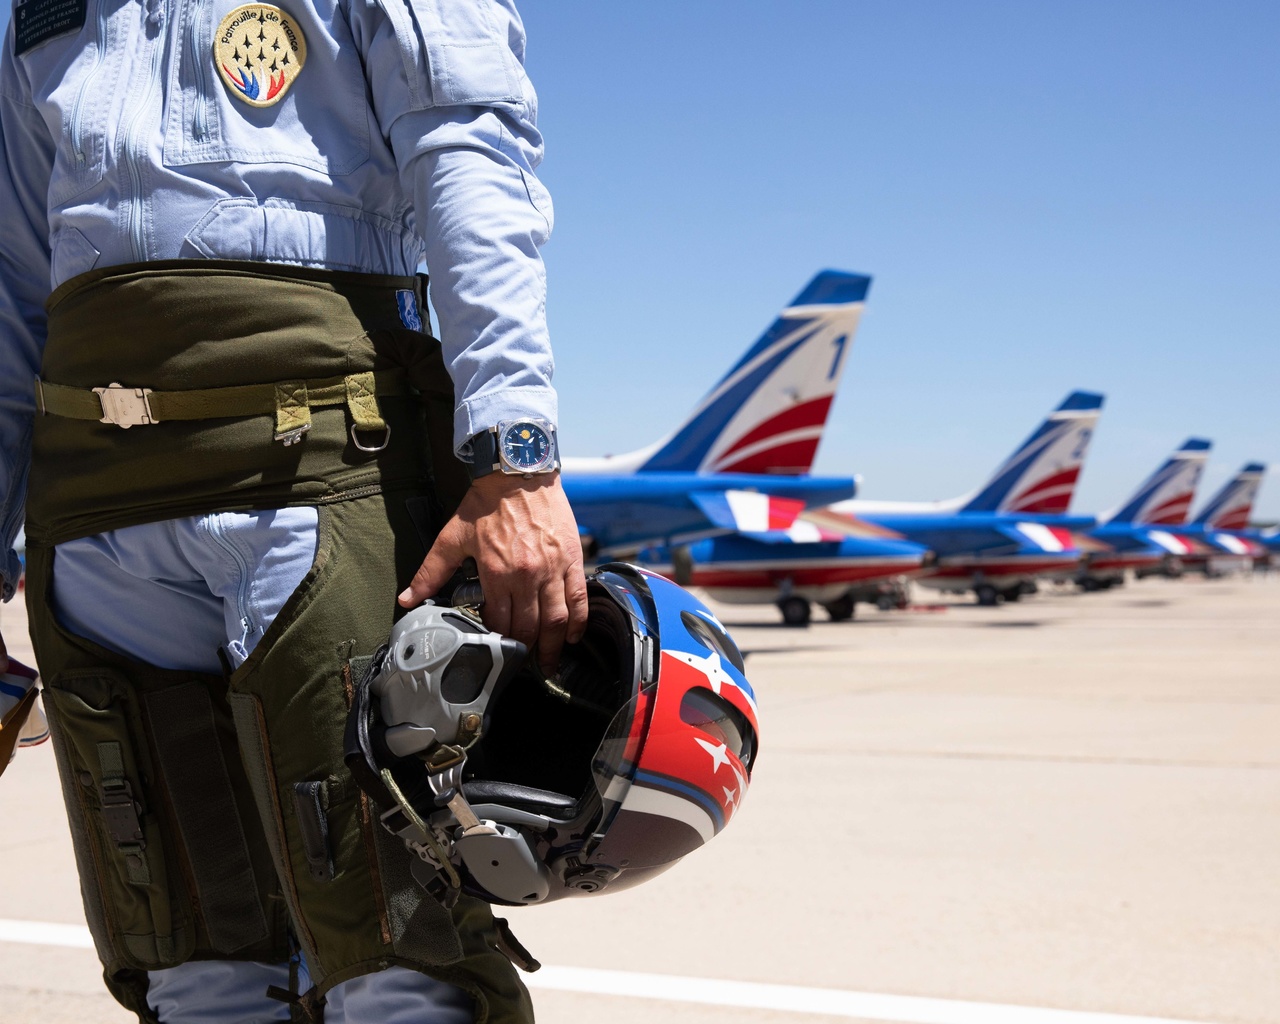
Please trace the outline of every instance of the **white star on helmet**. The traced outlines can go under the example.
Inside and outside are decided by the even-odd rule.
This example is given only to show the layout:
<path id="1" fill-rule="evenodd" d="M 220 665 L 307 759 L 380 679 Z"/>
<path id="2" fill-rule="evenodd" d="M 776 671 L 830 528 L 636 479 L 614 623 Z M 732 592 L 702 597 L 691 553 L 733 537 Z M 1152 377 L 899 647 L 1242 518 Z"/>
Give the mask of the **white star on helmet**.
<path id="1" fill-rule="evenodd" d="M 720 695 L 722 687 L 726 682 L 736 688 L 738 684 L 724 669 L 720 654 L 712 651 L 707 657 L 702 657 L 682 651 L 668 651 L 669 655 L 703 672 L 707 677 L 711 687 L 716 695 Z"/>
<path id="2" fill-rule="evenodd" d="M 711 755 L 714 765 L 714 771 L 718 772 L 721 767 L 728 763 L 728 758 L 727 745 L 722 743 L 717 745 L 710 742 L 699 737 L 694 737 L 695 742 L 703 748 L 707 753 Z"/>

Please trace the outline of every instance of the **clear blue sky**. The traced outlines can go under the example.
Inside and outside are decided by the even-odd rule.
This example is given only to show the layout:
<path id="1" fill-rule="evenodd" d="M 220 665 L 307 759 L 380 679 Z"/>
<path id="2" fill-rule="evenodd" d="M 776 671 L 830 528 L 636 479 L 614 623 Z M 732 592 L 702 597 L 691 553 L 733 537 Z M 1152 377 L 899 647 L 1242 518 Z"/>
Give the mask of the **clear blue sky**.
<path id="1" fill-rule="evenodd" d="M 1277 466 L 1262 491 L 1261 516 L 1280 518 L 1280 2 L 1258 2 L 911 2 L 907 0 L 647 0 L 524 0 L 529 70 L 539 90 L 548 157 L 540 173 L 555 197 L 558 224 L 547 252 L 564 450 L 585 456 L 639 447 L 671 428 L 817 268 L 833 267 L 874 274 L 870 301 L 819 458 L 819 471 L 862 474 L 864 497 L 918 499 L 951 496 L 976 485 L 1069 389 L 1104 390 L 1109 399 L 1074 508 L 1093 512 L 1117 503 L 1177 442 L 1194 433 L 1217 442 L 1201 496 L 1250 458 Z"/>
<path id="2" fill-rule="evenodd" d="M 975 486 L 1069 389 L 1104 390 L 1109 398 L 1074 508 L 1092 512 L 1116 503 L 1175 445 L 1193 433 L 1216 441 L 1200 497 L 1250 458 L 1272 462 L 1259 513 L 1280 516 L 1280 4 L 1157 2 L 774 2 L 525 0 L 529 71 L 539 91 L 548 154 L 540 173 L 556 200 L 557 226 L 547 252 L 565 451 L 585 455 L 636 448 L 670 429 L 818 267 L 835 267 L 874 274 L 870 300 L 820 454 L 819 471 L 863 474 L 863 497 L 921 499 L 951 496 Z"/>

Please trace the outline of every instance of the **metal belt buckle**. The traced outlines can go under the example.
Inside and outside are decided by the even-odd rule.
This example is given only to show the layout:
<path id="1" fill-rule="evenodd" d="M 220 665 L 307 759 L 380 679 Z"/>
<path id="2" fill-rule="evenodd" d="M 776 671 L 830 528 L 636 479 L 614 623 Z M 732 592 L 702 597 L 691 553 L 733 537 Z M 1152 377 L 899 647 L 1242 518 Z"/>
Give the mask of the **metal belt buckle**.
<path id="1" fill-rule="evenodd" d="M 127 388 L 116 381 L 108 386 L 92 388 L 93 392 L 98 395 L 104 413 L 99 422 L 115 424 L 125 430 L 134 425 L 149 425 L 157 422 L 151 411 L 148 397 L 153 391 L 148 388 Z"/>
<path id="2" fill-rule="evenodd" d="M 126 780 L 115 784 L 104 783 L 102 791 L 102 809 L 109 835 L 117 846 L 135 844 L 145 849 L 144 834 L 138 815 L 138 805 L 134 799 L 130 785 Z"/>
<path id="3" fill-rule="evenodd" d="M 273 434 L 273 440 L 281 442 L 284 446 L 288 447 L 300 442 L 303 438 L 311 429 L 311 425 L 309 422 L 298 427 L 279 433 Z"/>

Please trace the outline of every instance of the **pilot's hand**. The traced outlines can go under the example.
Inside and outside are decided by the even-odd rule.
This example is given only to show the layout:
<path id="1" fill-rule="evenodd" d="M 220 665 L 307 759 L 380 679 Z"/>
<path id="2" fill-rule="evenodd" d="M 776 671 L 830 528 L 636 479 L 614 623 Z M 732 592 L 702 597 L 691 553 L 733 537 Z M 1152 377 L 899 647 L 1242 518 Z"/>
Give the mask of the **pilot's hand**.
<path id="1" fill-rule="evenodd" d="M 557 669 L 563 644 L 577 642 L 586 630 L 587 601 L 580 540 L 574 517 L 556 474 L 524 477 L 493 473 L 473 482 L 454 517 L 446 524 L 410 584 L 398 599 L 401 606 L 414 607 L 438 592 L 467 557 L 475 558 L 484 595 L 483 620 L 488 627 L 532 647 L 536 641 L 541 668 L 550 675 Z"/>

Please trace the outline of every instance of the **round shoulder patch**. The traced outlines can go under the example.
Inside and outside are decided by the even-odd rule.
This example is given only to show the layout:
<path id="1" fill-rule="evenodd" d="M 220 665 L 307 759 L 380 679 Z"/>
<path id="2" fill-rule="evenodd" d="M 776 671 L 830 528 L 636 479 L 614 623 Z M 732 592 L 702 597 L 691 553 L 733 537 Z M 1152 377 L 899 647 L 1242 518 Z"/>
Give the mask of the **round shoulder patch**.
<path id="1" fill-rule="evenodd" d="M 306 41 L 295 20 L 278 7 L 262 3 L 252 3 L 235 8 L 220 23 L 214 37 L 213 57 L 220 76 L 236 97 L 250 105 L 264 107 L 278 102 L 301 71 L 306 59 Z"/>

